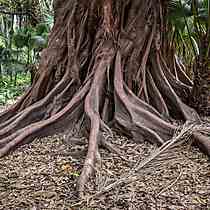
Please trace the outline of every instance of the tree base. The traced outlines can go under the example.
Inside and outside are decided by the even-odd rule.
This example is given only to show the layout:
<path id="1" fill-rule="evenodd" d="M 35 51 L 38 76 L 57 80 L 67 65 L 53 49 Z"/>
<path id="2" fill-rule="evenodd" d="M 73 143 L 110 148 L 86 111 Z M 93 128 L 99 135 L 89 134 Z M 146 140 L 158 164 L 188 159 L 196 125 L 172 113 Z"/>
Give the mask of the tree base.
<path id="1" fill-rule="evenodd" d="M 108 144 L 101 134 L 102 130 L 112 135 L 110 125 L 114 125 L 122 132 L 140 142 L 147 140 L 158 145 L 170 141 L 178 127 L 172 123 L 173 119 L 194 122 L 200 122 L 198 114 L 184 103 L 187 99 L 192 88 L 184 83 L 187 79 L 180 69 L 182 81 L 175 77 L 169 68 L 162 52 L 161 35 L 164 25 L 159 24 L 163 19 L 163 12 L 160 6 L 154 4 L 149 0 L 142 4 L 131 1 L 113 3 L 112 0 L 108 0 L 100 3 L 94 1 L 90 3 L 91 7 L 89 10 L 87 2 L 69 1 L 64 1 L 59 9 L 58 16 L 49 40 L 48 48 L 43 51 L 39 70 L 36 75 L 32 86 L 18 102 L 0 116 L 0 156 L 5 155 L 19 145 L 32 141 L 34 138 L 64 132 L 70 137 L 76 133 L 89 134 L 88 150 L 83 169 L 78 181 L 78 191 L 81 197 L 85 191 L 85 185 L 93 172 L 96 162 L 100 157 L 98 147 L 102 145 L 117 152 L 113 145 Z M 209 138 L 202 133 L 210 133 L 210 125 L 201 133 L 197 131 L 193 133 L 196 143 L 210 155 L 210 149 Z M 102 17 L 94 15 L 97 8 Z M 143 27 L 145 33 L 138 29 Z M 124 15 L 128 12 L 128 17 Z"/>

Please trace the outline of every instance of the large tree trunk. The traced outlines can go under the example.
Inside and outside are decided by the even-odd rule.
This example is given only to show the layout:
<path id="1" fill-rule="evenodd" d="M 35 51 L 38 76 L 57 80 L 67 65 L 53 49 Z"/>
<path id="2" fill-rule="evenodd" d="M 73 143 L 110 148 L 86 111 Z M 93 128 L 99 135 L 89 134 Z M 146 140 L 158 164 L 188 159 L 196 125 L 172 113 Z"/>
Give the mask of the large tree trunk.
<path id="1" fill-rule="evenodd" d="M 177 127 L 171 123 L 172 118 L 184 120 L 197 121 L 199 118 L 196 112 L 182 102 L 188 100 L 191 88 L 188 84 L 184 84 L 187 79 L 181 68 L 170 69 L 168 64 L 167 53 L 161 53 L 164 51 L 165 27 L 164 15 L 165 13 L 163 1 L 149 0 L 142 1 L 138 0 L 63 0 L 54 2 L 56 21 L 49 39 L 48 48 L 43 51 L 40 66 L 31 89 L 27 91 L 17 103 L 0 116 L 0 156 L 3 156 L 18 145 L 30 141 L 36 137 L 54 134 L 56 132 L 64 132 L 69 139 L 79 133 L 89 131 L 89 147 L 83 170 L 78 182 L 78 190 L 82 195 L 86 183 L 92 172 L 99 153 L 98 146 L 108 144 L 101 134 L 101 130 L 111 133 L 110 126 L 115 126 L 118 130 L 131 136 L 136 141 L 148 140 L 159 145 L 169 140 L 173 135 Z M 210 143 L 207 137 L 199 133 L 193 134 L 201 146 L 210 155 Z M 180 77 L 174 76 L 175 71 Z"/>

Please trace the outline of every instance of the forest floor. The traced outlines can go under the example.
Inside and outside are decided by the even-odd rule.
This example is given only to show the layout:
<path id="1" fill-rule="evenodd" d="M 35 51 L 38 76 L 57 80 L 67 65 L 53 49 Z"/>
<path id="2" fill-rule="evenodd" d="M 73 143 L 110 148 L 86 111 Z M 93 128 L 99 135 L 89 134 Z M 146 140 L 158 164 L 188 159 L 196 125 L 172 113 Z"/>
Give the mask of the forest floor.
<path id="1" fill-rule="evenodd" d="M 135 143 L 130 139 L 115 134 L 113 138 L 107 140 L 117 147 L 121 154 L 120 156 L 105 149 L 100 148 L 101 158 L 101 163 L 95 167 L 95 175 L 90 181 L 87 186 L 87 193 L 92 197 L 83 201 L 79 200 L 76 191 L 76 182 L 83 166 L 85 155 L 87 151 L 87 140 L 83 138 L 78 145 L 78 141 L 67 141 L 62 134 L 35 140 L 31 143 L 20 147 L 12 153 L 0 159 L 0 210 L 22 210 L 26 209 L 31 210 L 51 210 L 56 209 L 61 210 L 122 210 L 192 210 L 210 210 L 210 160 L 196 148 L 191 146 L 182 144 L 160 158 L 148 168 L 141 171 L 135 174 L 136 180 L 125 184 L 118 185 L 109 191 L 104 192 L 105 188 L 122 179 L 125 174 L 130 174 L 131 181 L 133 176 L 131 172 L 138 161 L 142 160 L 154 151 L 155 146 L 148 143 Z"/>

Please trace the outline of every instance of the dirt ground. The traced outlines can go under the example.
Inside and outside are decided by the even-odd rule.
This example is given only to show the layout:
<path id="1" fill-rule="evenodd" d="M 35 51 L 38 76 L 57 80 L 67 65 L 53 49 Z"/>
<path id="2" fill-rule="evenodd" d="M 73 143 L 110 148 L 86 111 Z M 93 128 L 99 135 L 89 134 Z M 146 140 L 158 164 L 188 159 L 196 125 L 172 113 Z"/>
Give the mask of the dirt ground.
<path id="1" fill-rule="evenodd" d="M 26 209 L 35 210 L 43 209 L 90 210 L 117 210 L 121 209 L 128 210 L 154 210 L 158 209 L 165 210 L 210 210 L 210 163 L 209 159 L 195 148 L 188 145 L 181 145 L 158 158 L 158 159 L 145 169 L 135 173 L 136 180 L 129 183 L 119 184 L 109 191 L 105 192 L 104 189 L 122 179 L 126 174 L 130 174 L 129 180 L 133 176 L 131 172 L 137 162 L 145 158 L 154 151 L 155 146 L 148 143 L 136 143 L 124 137 L 116 135 L 110 141 L 117 147 L 121 154 L 120 156 L 102 148 L 100 149 L 101 157 L 101 161 L 95 169 L 95 175 L 88 184 L 86 192 L 89 199 L 79 201 L 76 191 L 76 182 L 82 168 L 87 147 L 87 139 L 81 139 L 78 141 L 67 141 L 62 135 L 38 139 L 29 144 L 20 147 L 12 153 L 0 159 L 0 210 L 6 210 L 13 209 L 22 210 Z"/>

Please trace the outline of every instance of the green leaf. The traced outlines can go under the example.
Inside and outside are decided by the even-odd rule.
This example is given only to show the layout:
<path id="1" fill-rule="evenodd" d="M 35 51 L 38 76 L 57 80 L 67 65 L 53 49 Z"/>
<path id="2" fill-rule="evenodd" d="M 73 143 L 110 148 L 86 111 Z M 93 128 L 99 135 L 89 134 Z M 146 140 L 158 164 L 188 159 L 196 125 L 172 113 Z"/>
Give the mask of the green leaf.
<path id="1" fill-rule="evenodd" d="M 36 28 L 36 34 L 41 36 L 42 34 L 47 33 L 49 32 L 49 28 L 47 24 L 43 23 L 41 23 L 37 25 Z"/>
<path id="2" fill-rule="evenodd" d="M 28 46 L 28 38 L 27 34 L 24 34 L 23 32 L 19 32 L 13 35 L 14 45 L 18 48 L 22 48 Z"/>

